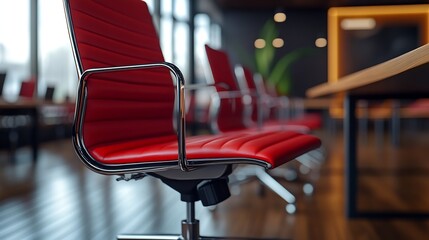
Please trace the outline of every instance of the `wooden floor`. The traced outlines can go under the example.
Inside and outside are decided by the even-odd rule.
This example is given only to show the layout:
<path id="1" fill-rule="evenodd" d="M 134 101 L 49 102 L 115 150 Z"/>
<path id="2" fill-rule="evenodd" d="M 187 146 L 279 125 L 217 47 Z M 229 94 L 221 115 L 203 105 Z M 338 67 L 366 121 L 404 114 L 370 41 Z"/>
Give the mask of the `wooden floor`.
<path id="1" fill-rule="evenodd" d="M 185 206 L 179 199 L 179 195 L 155 179 L 149 177 L 139 181 L 116 182 L 114 177 L 102 176 L 85 169 L 75 156 L 69 139 L 43 144 L 37 165 L 30 164 L 30 149 L 21 148 L 17 153 L 18 162 L 14 165 L 8 164 L 7 152 L 0 152 L 0 239 L 38 239 L 42 240 L 91 239 L 114 239 L 117 233 L 178 233 L 180 229 L 180 222 L 185 216 Z M 395 219 L 374 220 L 362 219 L 347 220 L 344 216 L 343 148 L 341 135 L 321 134 L 328 153 L 327 159 L 319 171 L 315 171 L 307 178 L 313 181 L 315 189 L 313 196 L 306 196 L 301 189 L 302 183 L 296 182 L 280 181 L 296 195 L 298 203 L 295 215 L 288 215 L 284 210 L 285 202 L 267 189 L 264 196 L 260 198 L 261 186 L 255 181 L 240 186 L 233 196 L 212 210 L 204 208 L 198 202 L 196 210 L 197 217 L 201 223 L 200 229 L 202 234 L 213 236 L 266 237 L 305 240 L 322 240 L 429 239 L 429 220 Z M 400 148 L 394 148 L 386 142 L 384 144 L 376 143 L 373 136 L 365 140 L 361 139 L 359 152 L 360 182 L 359 209 L 374 210 L 416 210 L 429 212 L 429 163 L 428 159 L 429 131 L 414 131 L 403 134 Z"/>

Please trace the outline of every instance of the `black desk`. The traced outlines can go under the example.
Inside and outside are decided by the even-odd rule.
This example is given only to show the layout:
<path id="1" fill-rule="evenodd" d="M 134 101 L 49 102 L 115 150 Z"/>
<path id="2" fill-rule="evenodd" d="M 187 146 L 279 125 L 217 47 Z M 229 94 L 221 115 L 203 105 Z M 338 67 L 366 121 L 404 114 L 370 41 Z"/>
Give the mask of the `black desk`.
<path id="1" fill-rule="evenodd" d="M 51 115 L 60 119 L 60 124 L 69 124 L 74 113 L 74 103 L 68 102 L 61 103 L 57 103 L 50 101 L 27 99 L 23 99 L 15 102 L 7 102 L 3 100 L 0 100 L 0 116 L 9 116 L 26 115 L 31 118 L 31 130 L 30 135 L 33 161 L 36 162 L 38 157 L 39 144 L 40 138 L 39 140 L 40 126 L 47 123 L 39 121 L 51 117 L 44 114 L 48 111 Z"/>
<path id="2" fill-rule="evenodd" d="M 37 161 L 38 154 L 39 134 L 39 106 L 41 106 L 41 102 L 34 100 L 22 100 L 15 102 L 7 102 L 0 100 L 0 116 L 11 116 L 26 115 L 30 116 L 31 120 L 31 143 L 33 159 L 33 163 Z"/>
<path id="3" fill-rule="evenodd" d="M 429 98 L 429 64 L 429 44 L 423 46 L 391 60 L 346 76 L 340 79 L 335 83 L 327 83 L 316 86 L 307 91 L 307 96 L 313 98 L 327 96 L 335 96 L 339 93 L 344 93 L 345 97 L 344 102 L 344 127 L 345 149 L 345 157 L 346 215 L 349 217 L 400 217 L 425 218 L 429 217 L 429 213 L 415 212 L 358 212 L 357 207 L 358 176 L 357 169 L 357 133 L 356 102 L 361 99 L 406 99 Z"/>

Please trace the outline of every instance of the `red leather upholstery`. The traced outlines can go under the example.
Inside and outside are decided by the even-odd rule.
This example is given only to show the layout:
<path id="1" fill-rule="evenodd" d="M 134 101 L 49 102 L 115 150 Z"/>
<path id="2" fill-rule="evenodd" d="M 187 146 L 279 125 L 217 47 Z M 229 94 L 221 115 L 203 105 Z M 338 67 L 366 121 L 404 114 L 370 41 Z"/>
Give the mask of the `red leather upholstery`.
<path id="1" fill-rule="evenodd" d="M 110 73 L 94 75 L 87 82 L 88 96 L 83 135 L 87 147 L 96 146 L 138 139 L 151 139 L 155 136 L 170 136 L 175 134 L 172 123 L 174 94 L 173 81 L 168 70 L 154 70 L 147 71 L 132 71 L 117 73 Z M 70 4 L 76 40 L 83 70 L 94 68 L 160 62 L 164 61 L 156 32 L 153 26 L 152 20 L 146 5 L 137 0 L 128 0 L 126 4 L 116 0 L 73 0 Z"/>
<path id="2" fill-rule="evenodd" d="M 254 161 L 261 161 L 269 163 L 271 168 L 279 166 L 310 150 L 317 148 L 320 144 L 319 140 L 311 136 L 298 133 L 285 131 L 271 132 L 242 131 L 240 132 L 233 132 L 210 136 L 198 136 L 188 137 L 186 146 L 187 156 L 188 160 L 204 160 L 211 159 L 215 157 L 217 161 L 228 160 L 226 161 L 235 160 L 239 163 L 247 159 Z M 108 164 L 167 161 L 177 161 L 177 139 L 165 137 L 166 138 L 156 138 L 152 141 L 142 140 L 136 140 L 95 147 L 90 150 L 99 161 Z"/>
<path id="3" fill-rule="evenodd" d="M 238 91 L 239 89 L 232 70 L 228 55 L 224 51 L 214 49 L 205 44 L 205 48 L 209 64 L 212 71 L 213 79 L 216 84 L 217 82 L 216 90 L 219 92 L 227 90 L 230 91 Z M 223 83 L 227 85 L 229 89 L 222 88 L 219 83 Z"/>
<path id="4" fill-rule="evenodd" d="M 82 134 L 84 147 L 92 159 L 109 167 L 117 165 L 133 163 L 159 163 L 159 167 L 166 162 L 170 167 L 172 162 L 177 162 L 178 156 L 177 136 L 173 124 L 173 115 L 175 96 L 173 81 L 168 70 L 151 69 L 124 71 L 90 75 L 86 80 L 86 94 L 78 100 L 86 98 Z M 76 43 L 82 71 L 92 68 L 164 62 L 156 32 L 146 4 L 140 0 L 128 0 L 125 5 L 123 1 L 113 0 L 70 0 L 70 7 Z M 283 132 L 265 132 L 238 131 L 216 135 L 191 137 L 186 138 L 186 156 L 189 161 L 215 161 L 233 163 L 253 163 L 271 167 L 276 167 L 320 145 L 320 141 L 314 137 L 297 133 Z M 236 114 L 241 105 L 237 99 L 237 105 L 225 110 Z M 226 121 L 226 128 L 233 128 L 230 119 L 221 119 Z"/>
<path id="5" fill-rule="evenodd" d="M 34 78 L 30 78 L 30 80 L 24 81 L 21 84 L 19 95 L 19 97 L 28 98 L 33 98 L 35 93 L 36 82 Z"/>
<path id="6" fill-rule="evenodd" d="M 217 124 L 220 131 L 224 132 L 236 130 L 241 130 L 246 128 L 243 121 L 244 106 L 242 100 L 242 95 L 239 94 L 239 89 L 233 73 L 231 67 L 228 56 L 225 52 L 211 48 L 207 45 L 205 45 L 208 60 L 213 77 L 213 79 L 216 84 L 216 89 L 220 96 L 220 100 L 217 119 Z M 223 84 L 227 84 L 228 89 L 222 88 Z"/>

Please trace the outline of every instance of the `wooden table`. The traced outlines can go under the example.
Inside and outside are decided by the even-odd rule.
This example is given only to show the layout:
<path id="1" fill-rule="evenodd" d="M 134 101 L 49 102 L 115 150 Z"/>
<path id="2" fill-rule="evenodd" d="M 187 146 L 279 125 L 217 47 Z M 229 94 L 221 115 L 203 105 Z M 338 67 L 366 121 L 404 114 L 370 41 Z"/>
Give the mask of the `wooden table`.
<path id="1" fill-rule="evenodd" d="M 421 47 L 385 62 L 346 76 L 333 83 L 326 83 L 315 86 L 307 91 L 307 97 L 314 98 L 332 96 L 343 93 L 345 97 L 344 106 L 344 127 L 345 149 L 345 156 L 346 216 L 351 217 L 429 217 L 429 213 L 415 212 L 363 212 L 357 210 L 358 169 L 357 168 L 357 133 L 356 104 L 358 100 L 365 99 L 410 99 L 425 98 L 429 97 L 429 43 Z"/>

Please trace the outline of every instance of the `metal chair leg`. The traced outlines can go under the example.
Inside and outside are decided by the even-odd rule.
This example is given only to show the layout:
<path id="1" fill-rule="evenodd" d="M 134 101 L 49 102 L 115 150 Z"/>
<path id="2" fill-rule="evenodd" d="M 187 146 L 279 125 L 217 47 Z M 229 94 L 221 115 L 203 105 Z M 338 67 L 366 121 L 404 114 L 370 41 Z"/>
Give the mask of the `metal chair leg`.
<path id="1" fill-rule="evenodd" d="M 180 236 L 176 235 L 118 235 L 117 238 L 119 240 L 182 240 L 184 239 Z"/>
<path id="2" fill-rule="evenodd" d="M 295 203 L 296 199 L 294 195 L 291 193 L 283 186 L 264 170 L 262 169 L 256 169 L 256 177 L 269 188 L 287 202 L 285 210 L 290 214 L 295 213 L 296 209 Z"/>

